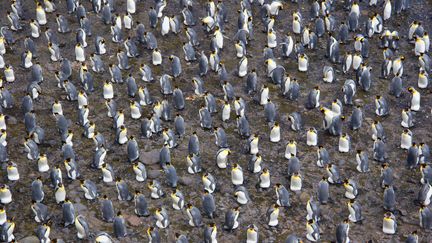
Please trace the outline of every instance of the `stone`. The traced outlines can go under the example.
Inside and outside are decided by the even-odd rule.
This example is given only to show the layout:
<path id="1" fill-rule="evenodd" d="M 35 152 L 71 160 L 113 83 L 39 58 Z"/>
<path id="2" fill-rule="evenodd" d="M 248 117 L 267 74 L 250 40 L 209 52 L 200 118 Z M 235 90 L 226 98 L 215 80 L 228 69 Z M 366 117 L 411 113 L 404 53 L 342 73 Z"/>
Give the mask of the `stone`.
<path id="1" fill-rule="evenodd" d="M 182 176 L 180 177 L 179 178 L 179 183 L 182 185 L 189 185 L 189 186 L 193 184 L 193 178 L 190 176 Z"/>
<path id="2" fill-rule="evenodd" d="M 355 104 L 353 105 L 360 106 L 364 106 L 365 102 L 364 104 L 364 100 L 360 99 L 355 99 L 353 103 Z"/>
<path id="3" fill-rule="evenodd" d="M 38 238 L 35 236 L 28 236 L 20 240 L 19 241 L 19 242 L 26 243 L 38 243 L 40 242 Z"/>
<path id="4" fill-rule="evenodd" d="M 12 116 L 8 116 L 7 119 L 7 124 L 13 125 L 17 124 L 17 120 L 16 117 Z"/>
<path id="5" fill-rule="evenodd" d="M 140 226 L 142 223 L 141 219 L 138 216 L 134 215 L 128 215 L 125 217 L 129 225 L 134 226 Z"/>
<path id="6" fill-rule="evenodd" d="M 76 203 L 74 203 L 75 210 L 78 212 L 85 212 L 87 209 L 88 208 L 84 205 L 79 202 L 81 201 L 78 201 L 78 198 L 76 199 L 75 200 Z"/>
<path id="7" fill-rule="evenodd" d="M 310 198 L 309 194 L 305 192 L 303 192 L 300 194 L 300 198 L 301 202 L 306 203 L 307 203 L 307 202 Z"/>
<path id="8" fill-rule="evenodd" d="M 139 159 L 142 163 L 146 165 L 150 165 L 157 164 L 159 161 L 159 150 L 154 149 L 154 150 L 149 151 L 145 151 L 141 150 L 140 153 Z"/>
<path id="9" fill-rule="evenodd" d="M 163 173 L 159 170 L 149 170 L 147 173 L 148 178 L 153 179 L 154 179 L 160 176 Z"/>

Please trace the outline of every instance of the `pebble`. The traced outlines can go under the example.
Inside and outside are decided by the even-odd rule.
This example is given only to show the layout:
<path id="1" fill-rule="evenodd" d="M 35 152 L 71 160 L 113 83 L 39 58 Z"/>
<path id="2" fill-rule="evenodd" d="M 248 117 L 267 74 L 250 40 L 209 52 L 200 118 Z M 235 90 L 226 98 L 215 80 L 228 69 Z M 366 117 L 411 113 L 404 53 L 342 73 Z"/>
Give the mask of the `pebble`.
<path id="1" fill-rule="evenodd" d="M 142 224 L 142 220 L 138 217 L 134 215 L 126 215 L 125 217 L 129 225 L 134 226 L 140 226 Z"/>
<path id="2" fill-rule="evenodd" d="M 28 236 L 20 240 L 19 241 L 19 242 L 24 243 L 38 243 L 40 242 L 38 238 L 35 236 Z"/>
<path id="3" fill-rule="evenodd" d="M 155 149 L 156 150 L 146 151 L 142 151 L 141 149 L 139 159 L 142 163 L 146 165 L 150 165 L 157 164 L 159 161 L 159 151 Z"/>
<path id="4" fill-rule="evenodd" d="M 160 170 L 149 170 L 147 173 L 148 178 L 153 179 L 157 178 L 158 177 L 162 174 Z"/>

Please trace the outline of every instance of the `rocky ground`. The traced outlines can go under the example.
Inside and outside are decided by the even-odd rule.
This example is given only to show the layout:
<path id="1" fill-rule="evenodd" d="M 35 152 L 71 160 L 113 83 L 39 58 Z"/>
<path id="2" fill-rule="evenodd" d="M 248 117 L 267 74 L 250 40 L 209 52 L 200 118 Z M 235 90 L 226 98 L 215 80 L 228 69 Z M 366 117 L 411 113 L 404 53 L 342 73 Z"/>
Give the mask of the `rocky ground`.
<path id="1" fill-rule="evenodd" d="M 305 239 L 306 229 L 306 202 L 310 195 L 314 195 L 319 181 L 327 172 L 316 166 L 315 148 L 305 146 L 306 132 L 296 133 L 289 129 L 288 114 L 297 110 L 303 115 L 304 127 L 321 128 L 322 116 L 318 109 L 306 110 L 304 105 L 307 94 L 312 87 L 320 84 L 322 105 L 329 105 L 333 99 L 342 97 L 340 90 L 346 78 L 355 78 L 355 73 L 343 74 L 340 65 L 331 64 L 324 56 L 327 41 L 320 38 L 318 50 L 308 51 L 310 70 L 306 73 L 298 73 L 295 59 L 281 59 L 280 48 L 274 51 L 278 63 L 284 66 L 289 74 L 299 80 L 302 95 L 296 103 L 279 96 L 279 87 L 268 82 L 262 51 L 267 39 L 259 18 L 259 6 L 253 5 L 255 38 L 247 49 L 249 54 L 249 68 L 258 70 L 259 84 L 269 84 L 272 101 L 277 105 L 283 140 L 276 144 L 268 142 L 270 129 L 264 118 L 263 108 L 244 92 L 245 81 L 236 75 L 238 60 L 235 56 L 233 37 L 237 30 L 237 10 L 241 7 L 237 1 L 226 1 L 230 21 L 225 26 L 225 46 L 220 56 L 224 61 L 237 95 L 248 101 L 247 114 L 252 130 L 260 135 L 260 152 L 263 156 L 265 167 L 270 168 L 272 184 L 281 183 L 290 188 L 286 172 L 287 160 L 283 158 L 287 140 L 294 139 L 298 142 L 298 155 L 302 163 L 303 187 L 301 193 L 291 193 L 292 207 L 281 211 L 279 227 L 270 229 L 266 224 L 265 212 L 277 197 L 273 189 L 261 191 L 255 188 L 259 176 L 246 171 L 249 155 L 245 153 L 245 142 L 237 135 L 235 118 L 224 124 L 220 118 L 220 112 L 214 116 L 214 125 L 224 127 L 232 153 L 229 161 L 239 163 L 245 170 L 245 183 L 253 202 L 241 207 L 239 228 L 232 232 L 222 231 L 225 211 L 238 205 L 233 196 L 234 187 L 230 180 L 230 170 L 219 170 L 215 163 L 216 146 L 211 132 L 202 130 L 199 126 L 198 109 L 205 101 L 194 96 L 191 78 L 198 73 L 198 62 L 185 63 L 180 43 L 188 40 L 185 34 L 161 36 L 159 27 L 153 31 L 149 26 L 147 12 L 153 1 L 145 0 L 138 3 L 138 13 L 133 16 L 156 35 L 164 60 L 164 65 L 152 68 L 155 79 L 171 71 L 167 56 L 174 54 L 182 59 L 183 74 L 173 82 L 182 89 L 186 96 L 193 98 L 187 101 L 185 110 L 180 112 L 186 121 L 186 136 L 180 140 L 179 146 L 171 151 L 172 161 L 180 178 L 179 190 L 185 195 L 186 201 L 201 209 L 202 184 L 200 175 L 189 175 L 186 170 L 187 143 L 189 135 L 196 130 L 200 139 L 203 167 L 217 178 L 219 188 L 215 194 L 218 216 L 212 220 L 204 217 L 204 223 L 215 222 L 219 228 L 218 235 L 219 242 L 237 242 L 245 240 L 247 225 L 257 224 L 262 242 L 281 242 L 292 232 Z M 430 232 L 419 229 L 418 206 L 414 203 L 420 184 L 420 170 L 409 170 L 404 167 L 406 152 L 400 149 L 401 119 L 400 112 L 409 103 L 409 93 L 405 92 L 400 99 L 387 94 L 390 80 L 380 79 L 381 51 L 378 47 L 378 35 L 370 39 L 370 57 L 365 61 L 371 66 L 374 82 L 369 92 L 358 91 L 355 102 L 362 105 L 366 117 L 362 129 L 353 133 L 346 124 L 344 128 L 352 137 L 352 151 L 343 155 L 337 151 L 338 138 L 319 130 L 320 143 L 330 152 L 332 162 L 339 166 L 342 177 L 355 179 L 361 188 L 358 200 L 363 207 L 363 224 L 351 224 L 350 237 L 353 242 L 401 242 L 412 230 L 418 230 L 422 242 L 432 242 Z M 44 182 L 45 200 L 52 214 L 51 238 L 61 238 L 69 242 L 77 241 L 75 227 L 64 228 L 62 224 L 61 207 L 55 204 L 54 191 L 49 185 L 49 173 L 38 173 L 36 162 L 27 160 L 23 145 L 26 136 L 20 104 L 31 75 L 19 66 L 24 37 L 31 32 L 27 24 L 35 15 L 33 1 L 23 0 L 25 6 L 24 31 L 13 32 L 17 43 L 9 47 L 4 59 L 15 68 L 17 80 L 5 86 L 15 95 L 15 109 L 5 110 L 8 119 L 8 146 L 10 159 L 18 164 L 21 180 L 12 183 L 8 181 L 4 171 L 0 181 L 9 185 L 12 189 L 14 201 L 6 207 L 8 216 L 16 218 L 15 238 L 31 240 L 37 225 L 30 207 L 30 184 L 37 176 L 42 176 Z M 47 138 L 40 151 L 47 154 L 51 167 L 59 163 L 65 173 L 61 157 L 61 143 L 51 111 L 51 105 L 56 98 L 61 100 L 65 115 L 72 123 L 71 128 L 75 131 L 74 148 L 77 153 L 82 177 L 96 182 L 101 195 L 106 194 L 113 202 L 116 210 L 121 210 L 126 217 L 129 235 L 120 242 L 147 242 L 146 230 L 156 222 L 153 217 L 141 218 L 135 217 L 133 202 L 118 201 L 115 185 L 103 183 L 100 170 L 90 169 L 94 146 L 91 140 L 80 136 L 83 130 L 78 124 L 77 104 L 66 100 L 64 91 L 58 88 L 54 75 L 60 64 L 50 62 L 46 39 L 42 36 L 34 41 L 38 46 L 40 62 L 44 72 L 41 97 L 34 104 L 38 124 L 45 129 Z M 151 211 L 162 205 L 168 210 L 171 223 L 169 227 L 159 231 L 164 242 L 172 242 L 175 233 L 187 234 L 191 242 L 199 242 L 203 236 L 203 228 L 189 227 L 186 212 L 172 210 L 170 197 L 152 201 L 146 183 L 137 182 L 127 158 L 126 147 L 115 144 L 111 118 L 107 117 L 102 92 L 103 81 L 110 77 L 107 73 L 94 75 L 96 92 L 89 94 L 90 114 L 89 119 L 97 123 L 97 130 L 105 136 L 110 146 L 106 162 L 112 165 L 116 175 L 125 179 L 131 190 L 139 189 L 147 195 Z M 382 122 L 387 133 L 388 162 L 395 169 L 396 183 L 398 233 L 392 236 L 384 235 L 381 230 L 384 211 L 382 207 L 383 190 L 379 186 L 380 165 L 372 161 L 372 143 L 369 124 L 376 119 Z M 416 86 L 418 70 L 417 61 L 406 38 L 410 23 L 415 20 L 423 21 L 427 32 L 431 29 L 429 25 L 432 1 L 414 1 L 410 10 L 392 18 L 384 25 L 391 30 L 398 30 L 401 36 L 399 54 L 405 55 L 404 87 Z M 66 190 L 78 213 L 86 216 L 92 232 L 104 231 L 113 234 L 112 224 L 102 221 L 98 202 L 86 200 L 77 180 L 71 181 L 65 179 Z M 321 237 L 323 242 L 335 241 L 335 227 L 348 216 L 343 186 L 331 186 L 332 203 L 322 206 Z M 139 138 L 141 158 L 147 167 L 149 179 L 157 179 L 163 183 L 164 191 L 170 193 L 158 164 L 158 154 L 163 142 L 161 135 L 150 139 Z M 115 52 L 119 46 L 111 42 L 110 30 L 91 10 L 91 3 L 82 0 L 93 26 L 93 36 L 88 38 L 87 56 L 94 51 L 94 38 L 99 34 L 108 40 L 108 55 L 103 56 L 107 71 L 109 63 L 117 63 Z M 416 126 L 411 129 L 414 135 L 414 141 L 431 144 L 430 114 L 431 108 L 431 95 L 428 89 L 422 91 L 422 109 L 415 114 Z M 285 2 L 274 26 L 279 38 L 291 31 L 292 14 L 296 9 L 308 17 L 311 1 L 298 3 Z M 140 46 L 141 57 L 131 60 L 132 70 L 123 72 L 124 78 L 131 71 L 141 85 L 146 85 L 154 97 L 161 101 L 158 82 L 147 84 L 138 79 L 139 64 L 145 63 L 151 66 L 151 52 Z M 115 84 L 116 101 L 126 112 L 129 135 L 140 136 L 140 122 L 130 119 L 126 84 Z M 57 34 L 62 45 L 62 56 L 74 61 L 75 32 L 66 34 Z M 378 118 L 374 113 L 374 97 L 379 94 L 384 95 L 391 105 L 390 117 Z M 360 174 L 355 168 L 355 152 L 359 148 L 369 153 L 371 172 Z M 223 94 L 216 74 L 210 73 L 204 79 L 206 88 L 222 102 Z M 210 36 L 205 33 L 200 24 L 195 28 L 202 44 L 196 50 L 209 53 Z M 330 64 L 336 71 L 336 81 L 330 84 L 322 82 L 322 67 Z M 75 16 L 66 13 L 64 0 L 59 2 L 57 11 L 65 15 L 74 29 L 78 28 Z M 376 12 L 382 13 L 382 7 L 371 8 L 361 2 L 362 20 Z M 10 11 L 10 1 L 0 1 L 1 24 L 7 25 L 6 11 Z M 338 24 L 346 18 L 347 12 L 338 1 L 334 11 Z M 164 13 L 168 16 L 181 14 L 177 2 L 170 1 Z M 204 17 L 206 1 L 198 0 L 194 8 L 195 16 Z M 72 83 L 81 88 L 78 78 L 79 64 L 75 62 Z M 49 28 L 56 30 L 55 13 L 48 14 Z M 117 13 L 125 13 L 125 1 L 118 0 Z M 353 49 L 353 44 L 341 45 L 341 53 Z M 350 116 L 353 107 L 344 107 L 344 114 Z M 143 107 L 143 115 L 148 115 L 152 107 Z M 162 126 L 174 128 L 172 122 L 164 122 Z"/>

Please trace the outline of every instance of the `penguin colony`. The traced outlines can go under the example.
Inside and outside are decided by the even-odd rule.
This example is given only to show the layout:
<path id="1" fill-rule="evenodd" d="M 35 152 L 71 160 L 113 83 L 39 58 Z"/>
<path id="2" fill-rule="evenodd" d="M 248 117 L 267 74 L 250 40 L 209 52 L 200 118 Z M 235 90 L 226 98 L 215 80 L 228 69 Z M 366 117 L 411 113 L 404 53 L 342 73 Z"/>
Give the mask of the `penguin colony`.
<path id="1" fill-rule="evenodd" d="M 173 1 L 107 0 L 14 0 L 1 2 L 3 18 L 0 34 L 0 67 L 3 74 L 0 84 L 0 158 L 3 174 L 0 189 L 0 242 L 12 242 L 35 237 L 42 242 L 88 241 L 105 243 L 120 241 L 143 242 L 302 242 L 306 241 L 357 242 L 369 241 L 430 242 L 432 175 L 428 128 L 431 108 L 427 107 L 430 67 L 428 26 L 418 13 L 430 8 L 426 2 L 413 3 L 409 0 L 323 1 L 290 2 L 274 0 L 208 1 L 181 0 Z"/>

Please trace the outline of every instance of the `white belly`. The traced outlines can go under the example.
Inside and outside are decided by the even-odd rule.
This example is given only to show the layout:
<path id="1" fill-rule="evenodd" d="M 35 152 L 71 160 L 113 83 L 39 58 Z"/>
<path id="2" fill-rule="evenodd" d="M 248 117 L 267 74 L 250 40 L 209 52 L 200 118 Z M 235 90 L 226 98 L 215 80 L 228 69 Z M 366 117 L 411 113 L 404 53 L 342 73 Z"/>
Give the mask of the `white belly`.
<path id="1" fill-rule="evenodd" d="M 339 152 L 345 153 L 349 152 L 349 141 L 345 139 L 340 139 L 339 142 Z"/>
<path id="2" fill-rule="evenodd" d="M 103 181 L 106 183 L 112 182 L 113 180 L 111 172 L 108 170 L 103 169 L 102 171 L 103 173 Z"/>
<path id="3" fill-rule="evenodd" d="M 420 96 L 417 92 L 417 94 L 414 94 L 411 100 L 411 110 L 416 111 L 418 111 L 420 108 Z"/>
<path id="4" fill-rule="evenodd" d="M 300 191 L 302 187 L 302 181 L 299 179 L 297 179 L 292 176 L 290 182 L 291 180 L 290 185 L 290 190 L 295 191 Z"/>
<path id="5" fill-rule="evenodd" d="M 317 134 L 315 133 L 309 133 L 308 131 L 307 136 L 307 145 L 310 146 L 316 146 L 317 144 Z"/>
<path id="6" fill-rule="evenodd" d="M 161 32 L 162 36 L 163 36 L 169 33 L 170 29 L 169 19 L 166 15 L 163 19 L 161 28 Z"/>
<path id="7" fill-rule="evenodd" d="M 11 202 L 12 202 L 12 195 L 10 191 L 8 189 L 7 191 L 1 192 L 0 195 L 0 202 L 3 204 L 7 204 Z"/>
<path id="8" fill-rule="evenodd" d="M 395 230 L 392 223 L 391 222 L 393 221 L 384 220 L 383 223 L 383 229 L 382 229 L 385 234 L 395 234 Z"/>
<path id="9" fill-rule="evenodd" d="M 141 113 L 138 107 L 133 107 L 135 108 L 131 108 L 131 117 L 134 119 L 139 119 L 141 117 Z"/>
<path id="10" fill-rule="evenodd" d="M 104 99 L 112 99 L 114 96 L 113 88 L 110 86 L 106 87 L 103 88 L 103 93 Z"/>
<path id="11" fill-rule="evenodd" d="M 271 73 L 276 67 L 276 63 L 272 62 L 273 63 L 269 63 L 267 66 L 267 76 L 270 77 L 271 77 Z"/>
<path id="12" fill-rule="evenodd" d="M 46 15 L 45 11 L 39 11 L 38 9 L 36 16 L 37 20 L 39 25 L 45 25 L 47 22 Z"/>
<path id="13" fill-rule="evenodd" d="M 280 128 L 275 128 L 271 130 L 270 135 L 270 141 L 275 143 L 280 141 Z"/>
<path id="14" fill-rule="evenodd" d="M 401 148 L 404 149 L 409 149 L 411 147 L 412 143 L 412 137 L 406 134 L 402 134 L 401 137 Z"/>
<path id="15" fill-rule="evenodd" d="M 268 47 L 273 48 L 275 48 L 277 46 L 276 35 L 272 34 L 267 36 Z"/>
<path id="16" fill-rule="evenodd" d="M 248 62 L 247 59 L 244 59 L 240 64 L 238 73 L 239 77 L 243 77 L 247 75 L 248 66 Z"/>
<path id="17" fill-rule="evenodd" d="M 422 89 L 427 88 L 428 84 L 428 78 L 426 77 L 419 77 L 418 80 L 418 87 Z"/>
<path id="18" fill-rule="evenodd" d="M 270 180 L 269 176 L 261 176 L 260 179 L 261 179 L 260 183 L 260 187 L 263 188 L 269 188 L 270 186 L 271 181 Z"/>
<path id="19" fill-rule="evenodd" d="M 278 215 L 277 215 L 273 213 L 270 215 L 270 219 L 268 225 L 270 226 L 274 226 L 278 225 Z"/>
<path id="20" fill-rule="evenodd" d="M 241 46 L 237 46 L 236 44 L 237 57 L 242 58 L 244 55 L 244 50 Z"/>
<path id="21" fill-rule="evenodd" d="M 298 70 L 302 72 L 306 72 L 308 69 L 308 64 L 306 60 L 307 59 L 299 59 L 298 64 Z"/>
<path id="22" fill-rule="evenodd" d="M 84 49 L 79 47 L 76 47 L 75 50 L 76 60 L 80 62 L 84 62 L 85 60 L 85 56 Z"/>
<path id="23" fill-rule="evenodd" d="M 243 183 L 243 173 L 240 171 L 235 171 L 231 173 L 232 183 L 235 185 L 242 185 Z"/>
<path id="24" fill-rule="evenodd" d="M 12 181 L 16 181 L 19 180 L 20 176 L 18 172 L 17 168 L 11 168 L 13 169 L 8 169 L 7 172 L 8 180 Z"/>
<path id="25" fill-rule="evenodd" d="M 153 65 L 160 65 L 162 62 L 162 58 L 160 54 L 158 53 L 153 53 L 152 56 L 152 61 Z"/>
<path id="26" fill-rule="evenodd" d="M 127 9 L 128 13 L 133 14 L 136 12 L 136 5 L 135 0 L 127 0 Z"/>
<path id="27" fill-rule="evenodd" d="M 106 53 L 106 51 L 105 44 L 100 44 L 99 47 L 99 54 L 102 55 Z"/>
<path id="28" fill-rule="evenodd" d="M 65 201 L 66 195 L 65 191 L 56 191 L 55 196 L 56 202 L 59 203 Z"/>
<path id="29" fill-rule="evenodd" d="M 14 72 L 11 70 L 5 70 L 4 74 L 5 74 L 6 81 L 9 82 L 14 82 L 15 80 Z"/>
<path id="30" fill-rule="evenodd" d="M 41 172 L 45 172 L 49 170 L 49 166 L 48 163 L 47 163 L 43 161 L 42 162 L 38 162 L 38 171 Z"/>
<path id="31" fill-rule="evenodd" d="M 2 55 L 0 55 L 0 69 L 2 69 L 6 66 L 5 65 L 4 59 Z"/>
<path id="32" fill-rule="evenodd" d="M 230 119 L 230 115 L 231 111 L 230 105 L 226 105 L 228 106 L 224 106 L 222 113 L 222 121 L 224 121 L 224 122 Z"/>
<path id="33" fill-rule="evenodd" d="M 248 200 L 243 192 L 238 192 L 237 198 L 237 202 L 240 204 L 244 205 L 247 204 Z"/>
<path id="34" fill-rule="evenodd" d="M 426 48 L 425 45 L 424 41 L 420 40 L 421 41 L 416 41 L 415 48 L 415 55 L 418 56 L 422 53 L 425 53 Z"/>

